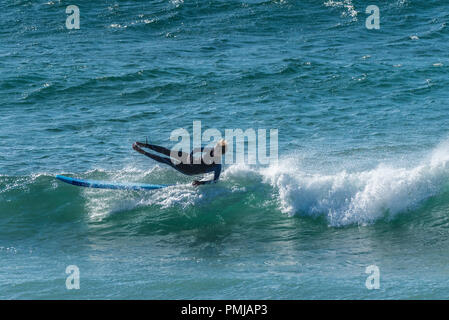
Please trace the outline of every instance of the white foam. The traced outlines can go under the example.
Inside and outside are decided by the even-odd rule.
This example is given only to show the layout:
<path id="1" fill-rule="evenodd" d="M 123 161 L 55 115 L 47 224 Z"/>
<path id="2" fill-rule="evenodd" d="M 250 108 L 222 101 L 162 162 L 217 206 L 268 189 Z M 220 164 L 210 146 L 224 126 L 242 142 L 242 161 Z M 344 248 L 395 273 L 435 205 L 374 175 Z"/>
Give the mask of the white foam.
<path id="1" fill-rule="evenodd" d="M 325 6 L 330 7 L 337 7 L 346 9 L 346 11 L 343 11 L 342 16 L 349 16 L 353 18 L 352 21 L 357 21 L 357 16 L 358 12 L 356 11 L 354 6 L 352 2 L 352 0 L 343 0 L 339 1 L 329 0 L 324 3 Z"/>
<path id="2" fill-rule="evenodd" d="M 280 204 L 282 211 L 291 215 L 296 214 L 303 214 L 312 216 L 325 215 L 332 226 L 341 226 L 351 224 L 368 224 L 382 217 L 392 217 L 397 214 L 415 208 L 426 199 L 439 193 L 448 180 L 449 176 L 449 143 L 444 143 L 435 149 L 429 158 L 422 160 L 420 164 L 411 168 L 398 167 L 382 164 L 371 170 L 356 172 L 350 172 L 342 171 L 336 174 L 327 175 L 322 173 L 307 173 L 296 167 L 292 168 L 291 160 L 281 161 L 279 165 L 261 171 L 267 183 L 269 183 L 277 190 Z"/>

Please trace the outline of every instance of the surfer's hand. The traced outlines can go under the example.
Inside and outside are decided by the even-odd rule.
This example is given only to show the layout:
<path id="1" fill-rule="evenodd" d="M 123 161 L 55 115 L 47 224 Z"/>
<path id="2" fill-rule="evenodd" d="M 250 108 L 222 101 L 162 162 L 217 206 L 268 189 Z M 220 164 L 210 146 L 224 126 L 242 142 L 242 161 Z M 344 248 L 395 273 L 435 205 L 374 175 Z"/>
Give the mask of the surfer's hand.
<path id="1" fill-rule="evenodd" d="M 200 181 L 194 180 L 192 184 L 193 186 L 197 186 L 202 184 Z"/>

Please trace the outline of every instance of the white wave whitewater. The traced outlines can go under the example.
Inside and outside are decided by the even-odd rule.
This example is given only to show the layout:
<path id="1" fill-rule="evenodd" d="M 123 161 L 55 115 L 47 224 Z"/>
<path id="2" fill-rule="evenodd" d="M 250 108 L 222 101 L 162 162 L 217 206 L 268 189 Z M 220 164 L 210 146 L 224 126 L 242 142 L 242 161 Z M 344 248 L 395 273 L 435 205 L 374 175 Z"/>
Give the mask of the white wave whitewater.
<path id="1" fill-rule="evenodd" d="M 280 162 L 278 166 L 260 170 L 265 180 L 277 189 L 280 206 L 282 211 L 291 215 L 296 214 L 314 216 L 326 215 L 330 226 L 343 226 L 351 224 L 367 225 L 381 218 L 391 218 L 400 213 L 415 209 L 425 200 L 442 192 L 448 184 L 449 172 L 449 142 L 444 142 L 431 152 L 430 156 L 422 160 L 417 166 L 409 168 L 382 164 L 371 170 L 356 172 L 348 172 L 344 170 L 336 174 L 330 175 L 319 173 L 308 173 L 296 169 L 292 170 L 292 161 L 288 159 Z"/>

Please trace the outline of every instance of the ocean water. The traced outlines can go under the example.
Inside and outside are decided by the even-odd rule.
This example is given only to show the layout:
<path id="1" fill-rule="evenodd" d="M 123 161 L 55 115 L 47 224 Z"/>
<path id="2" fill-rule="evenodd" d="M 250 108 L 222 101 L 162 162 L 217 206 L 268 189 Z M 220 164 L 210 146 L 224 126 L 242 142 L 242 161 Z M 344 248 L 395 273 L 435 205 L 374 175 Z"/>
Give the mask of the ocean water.
<path id="1" fill-rule="evenodd" d="M 449 2 L 428 0 L 361 1 L 355 0 L 197 1 L 56 1 L 0 0 L 0 299 L 437 299 L 449 298 L 449 32 Z M 170 134 L 176 128 L 192 129 L 192 121 L 201 121 L 204 128 L 279 129 L 279 163 L 268 166 L 241 164 L 226 165 L 219 183 L 198 188 L 188 185 L 192 180 L 131 150 L 131 144 L 140 139 L 171 147 Z M 101 180 L 177 184 L 167 189 L 152 191 L 116 191 L 78 188 L 55 180 L 57 174 Z M 380 30 L 368 30 L 365 25 L 367 5 L 377 5 L 380 10 Z M 66 29 L 66 6 L 77 5 L 80 11 L 80 30 Z M 75 264 L 80 272 L 80 289 L 66 289 L 66 267 Z M 378 289 L 368 290 L 366 267 L 378 266 L 380 280 Z"/>

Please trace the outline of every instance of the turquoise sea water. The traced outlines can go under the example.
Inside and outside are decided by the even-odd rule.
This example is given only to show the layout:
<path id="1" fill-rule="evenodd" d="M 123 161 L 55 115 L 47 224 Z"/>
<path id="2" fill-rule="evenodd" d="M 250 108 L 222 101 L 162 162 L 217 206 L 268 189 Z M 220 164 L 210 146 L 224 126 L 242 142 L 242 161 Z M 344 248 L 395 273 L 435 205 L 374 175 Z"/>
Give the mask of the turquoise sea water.
<path id="1" fill-rule="evenodd" d="M 440 299 L 449 297 L 449 120 L 448 35 L 449 4 L 444 1 L 418 0 L 364 1 L 291 1 L 49 1 L 1 0 L 0 26 L 0 299 L 71 299 L 237 299 Z M 132 142 L 147 138 L 153 143 L 170 146 L 169 135 L 176 128 L 190 129 L 196 119 L 206 128 L 279 129 L 279 165 L 266 166 L 228 165 L 218 184 L 195 188 L 188 185 L 192 180 L 131 150 Z M 179 184 L 172 188 L 153 191 L 124 191 L 85 189 L 64 184 L 53 177 L 58 174 L 109 181 Z M 80 10 L 80 30 L 67 30 L 65 25 L 67 5 L 77 5 Z M 368 30 L 365 26 L 367 5 L 380 7 L 380 30 Z M 71 264 L 80 269 L 80 290 L 66 290 L 66 269 Z M 365 268 L 375 264 L 380 270 L 380 289 L 367 290 Z"/>

